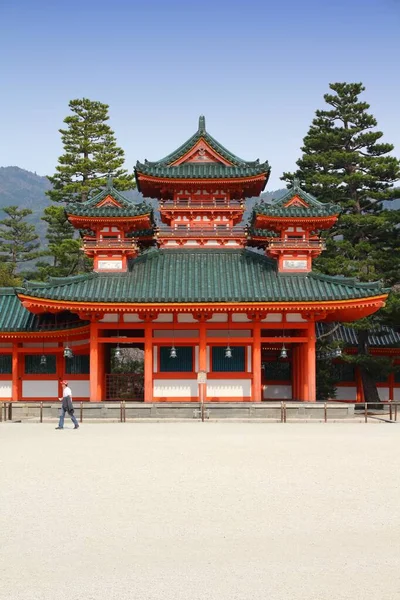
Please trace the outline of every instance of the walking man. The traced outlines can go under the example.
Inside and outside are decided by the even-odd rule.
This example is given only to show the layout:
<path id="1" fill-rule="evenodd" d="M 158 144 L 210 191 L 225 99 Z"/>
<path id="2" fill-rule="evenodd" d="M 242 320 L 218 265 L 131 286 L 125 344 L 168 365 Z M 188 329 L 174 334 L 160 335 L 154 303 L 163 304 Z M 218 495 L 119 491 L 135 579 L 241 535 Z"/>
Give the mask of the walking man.
<path id="1" fill-rule="evenodd" d="M 58 399 L 63 402 L 62 403 L 60 418 L 58 426 L 56 429 L 64 429 L 64 422 L 65 414 L 67 411 L 71 419 L 74 424 L 74 429 L 78 429 L 79 425 L 74 415 L 74 410 L 72 402 L 72 392 L 69 386 L 67 381 L 62 381 L 61 383 L 63 387 L 63 397 Z"/>

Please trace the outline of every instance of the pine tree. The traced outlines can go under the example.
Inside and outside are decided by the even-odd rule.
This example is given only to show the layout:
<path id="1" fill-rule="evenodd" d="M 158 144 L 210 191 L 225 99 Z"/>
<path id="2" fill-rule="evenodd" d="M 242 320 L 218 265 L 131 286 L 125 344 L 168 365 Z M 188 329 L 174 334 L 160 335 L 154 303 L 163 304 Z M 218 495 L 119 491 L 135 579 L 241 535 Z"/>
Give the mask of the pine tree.
<path id="1" fill-rule="evenodd" d="M 92 261 L 86 258 L 81 249 L 81 241 L 76 238 L 75 231 L 73 227 L 67 219 L 65 209 L 61 206 L 52 205 L 46 208 L 42 220 L 48 224 L 46 236 L 48 242 L 48 246 L 45 255 L 51 258 L 51 262 L 43 261 L 36 262 L 36 271 L 26 274 L 29 279 L 46 280 L 49 276 L 54 277 L 67 276 L 90 271 L 92 266 Z"/>
<path id="2" fill-rule="evenodd" d="M 45 193 L 54 201 L 61 202 L 67 202 L 85 201 L 91 192 L 99 191 L 106 183 L 108 174 L 113 177 L 113 185 L 120 191 L 135 188 L 134 174 L 129 175 L 127 170 L 123 168 L 124 160 L 124 151 L 117 146 L 114 132 L 107 123 L 109 117 L 107 104 L 83 98 L 71 100 L 69 104 L 72 114 L 63 119 L 67 127 L 59 130 L 61 134 L 65 154 L 59 157 L 56 173 L 48 177 L 54 188 Z"/>
<path id="3" fill-rule="evenodd" d="M 303 141 L 302 156 L 297 162 L 298 169 L 294 174 L 284 173 L 282 178 L 289 182 L 295 177 L 299 178 L 304 189 L 323 201 L 337 203 L 343 212 L 336 227 L 326 234 L 327 250 L 314 263 L 315 268 L 327 274 L 353 276 L 363 281 L 381 280 L 388 286 L 395 288 L 400 278 L 400 211 L 390 211 L 383 205 L 400 195 L 392 186 L 400 177 L 399 160 L 390 154 L 394 149 L 393 145 L 382 141 L 383 133 L 376 130 L 377 122 L 373 115 L 368 114 L 369 104 L 359 100 L 359 96 L 365 89 L 361 83 L 330 83 L 331 93 L 323 95 L 326 103 L 331 107 L 327 110 L 318 110 L 309 130 Z M 368 331 L 384 318 L 383 310 L 380 314 L 362 320 L 355 326 L 358 333 L 358 354 L 353 360 L 359 365 L 362 378 L 365 400 L 369 402 L 378 402 L 379 398 L 375 382 L 376 362 L 370 354 L 368 344 Z"/>
<path id="4" fill-rule="evenodd" d="M 0 256 L 3 261 L 10 264 L 10 275 L 14 277 L 18 266 L 22 263 L 32 260 L 41 255 L 39 237 L 35 231 L 35 226 L 26 222 L 25 218 L 33 213 L 30 209 L 20 209 L 16 206 L 3 207 L 3 211 L 9 216 L 0 221 Z"/>

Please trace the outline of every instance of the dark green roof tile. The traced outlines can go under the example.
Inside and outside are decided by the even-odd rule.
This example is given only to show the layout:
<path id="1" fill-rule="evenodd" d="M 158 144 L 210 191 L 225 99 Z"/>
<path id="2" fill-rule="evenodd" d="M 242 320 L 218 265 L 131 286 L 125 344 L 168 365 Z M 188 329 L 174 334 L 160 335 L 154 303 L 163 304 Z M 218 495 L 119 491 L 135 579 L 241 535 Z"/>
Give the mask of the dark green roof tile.
<path id="1" fill-rule="evenodd" d="M 370 297 L 385 292 L 379 283 L 360 283 L 355 280 L 310 273 L 306 274 L 292 274 L 278 273 L 275 261 L 255 252 L 247 250 L 150 250 L 132 261 L 129 272 L 118 274 L 92 274 L 60 279 L 54 277 L 46 286 L 31 283 L 27 284 L 25 293 L 31 296 L 56 300 L 140 303 L 154 303 L 185 302 L 193 303 L 210 302 L 262 302 L 342 300 Z"/>
<path id="2" fill-rule="evenodd" d="M 297 180 L 295 180 L 292 187 L 280 198 L 269 203 L 261 202 L 256 204 L 253 209 L 252 220 L 258 215 L 264 215 L 274 217 L 296 217 L 300 218 L 315 217 L 324 217 L 337 215 L 342 211 L 338 205 L 331 203 L 324 203 L 319 201 L 312 195 L 306 192 L 299 187 Z M 293 206 L 285 207 L 286 203 L 296 196 L 297 196 L 307 203 L 308 207 Z"/>
<path id="3" fill-rule="evenodd" d="M 67 215 L 80 216 L 105 217 L 134 217 L 149 214 L 153 221 L 153 209 L 151 205 L 144 201 L 136 203 L 127 198 L 113 187 L 111 179 L 109 179 L 106 187 L 97 194 L 86 201 L 81 203 L 77 202 L 68 204 L 66 208 Z M 105 206 L 97 207 L 98 204 L 108 196 L 113 198 L 122 206 Z"/>
<path id="4" fill-rule="evenodd" d="M 259 160 L 253 161 L 246 161 L 233 154 L 208 133 L 205 126 L 205 119 L 202 115 L 199 119 L 199 126 L 197 132 L 176 150 L 160 160 L 152 162 L 146 160 L 144 163 L 137 162 L 136 167 L 136 172 L 142 174 L 163 178 L 174 178 L 178 179 L 185 178 L 203 179 L 212 178 L 239 178 L 252 176 L 270 172 L 270 167 L 268 162 L 260 163 Z M 201 139 L 202 139 L 223 158 L 232 164 L 232 166 L 226 166 L 221 163 L 207 163 L 201 164 L 195 163 L 185 164 L 177 166 L 170 166 L 191 150 Z"/>

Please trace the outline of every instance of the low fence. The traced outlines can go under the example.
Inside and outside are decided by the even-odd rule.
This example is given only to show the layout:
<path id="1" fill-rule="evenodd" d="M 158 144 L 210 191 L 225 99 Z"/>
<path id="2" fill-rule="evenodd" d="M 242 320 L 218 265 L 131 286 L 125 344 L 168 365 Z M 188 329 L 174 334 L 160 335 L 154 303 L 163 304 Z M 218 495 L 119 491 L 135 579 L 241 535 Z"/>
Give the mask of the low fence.
<path id="1" fill-rule="evenodd" d="M 124 423 L 128 421 L 148 419 L 171 419 L 224 420 L 228 419 L 259 420 L 286 423 L 304 420 L 318 422 L 333 422 L 343 420 L 368 423 L 374 421 L 397 422 L 399 402 L 387 402 L 344 405 L 340 402 L 299 403 L 282 401 L 278 402 L 248 403 L 208 403 L 168 404 L 136 403 L 121 401 L 110 404 L 82 402 L 76 403 L 74 413 L 79 422 L 107 419 Z M 16 422 L 31 421 L 42 423 L 58 419 L 60 406 L 52 402 L 30 402 L 25 404 L 8 402 L 0 402 L 0 421 L 12 421 Z"/>

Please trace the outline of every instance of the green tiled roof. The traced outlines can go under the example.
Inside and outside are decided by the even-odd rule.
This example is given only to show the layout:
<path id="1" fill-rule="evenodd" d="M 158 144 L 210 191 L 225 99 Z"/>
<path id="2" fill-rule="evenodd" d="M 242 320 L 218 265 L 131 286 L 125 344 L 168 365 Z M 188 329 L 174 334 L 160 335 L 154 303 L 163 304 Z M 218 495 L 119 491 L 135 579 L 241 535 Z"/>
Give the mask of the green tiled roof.
<path id="1" fill-rule="evenodd" d="M 67 326 L 64 320 L 59 318 L 57 327 L 54 321 L 54 315 L 36 315 L 31 313 L 22 305 L 13 288 L 0 288 L 0 331 L 5 332 L 25 332 L 45 331 L 75 327 L 87 324 L 88 322 L 80 321 L 73 315 L 71 321 Z"/>
<path id="2" fill-rule="evenodd" d="M 293 185 L 283 196 L 271 203 L 267 203 L 261 202 L 256 204 L 253 209 L 253 219 L 257 214 L 275 217 L 297 217 L 301 218 L 308 217 L 324 217 L 336 215 L 340 214 L 340 207 L 332 203 L 323 203 L 319 201 L 312 195 L 306 192 L 299 187 L 297 180 L 294 180 Z M 285 207 L 285 204 L 296 195 L 309 205 L 308 207 L 293 206 Z"/>
<path id="3" fill-rule="evenodd" d="M 153 220 L 153 209 L 151 205 L 144 201 L 139 203 L 136 203 L 127 198 L 113 187 L 111 178 L 109 178 L 107 185 L 103 190 L 85 202 L 81 203 L 77 202 L 68 204 L 66 208 L 67 215 L 80 216 L 103 217 L 132 217 L 149 214 Z M 121 205 L 121 209 L 117 206 L 107 206 L 97 207 L 98 204 L 108 196 L 113 198 Z"/>
<path id="4" fill-rule="evenodd" d="M 375 347 L 400 347 L 400 333 L 391 328 L 383 325 L 380 329 L 368 334 L 368 344 Z M 342 325 L 341 324 L 338 328 L 333 330 L 332 337 L 332 341 L 339 341 L 349 345 L 356 346 L 358 345 L 358 341 L 357 332 L 354 328 Z M 316 323 L 317 338 L 322 335 L 326 334 L 327 330 L 323 322 Z"/>
<path id="5" fill-rule="evenodd" d="M 140 173 L 162 178 L 192 178 L 196 179 L 217 178 L 239 178 L 252 176 L 270 172 L 270 167 L 268 162 L 260 163 L 259 160 L 253 161 L 246 161 L 233 154 L 222 145 L 206 131 L 204 115 L 199 117 L 199 126 L 197 132 L 176 150 L 162 159 L 152 162 L 146 160 L 144 163 L 137 162 L 136 167 L 136 173 Z M 202 138 L 213 149 L 222 157 L 234 166 L 226 166 L 221 163 L 212 163 L 208 162 L 203 164 L 193 163 L 176 166 L 169 166 L 190 151 Z"/>
<path id="6" fill-rule="evenodd" d="M 168 250 L 150 250 L 132 261 L 129 273 L 97 273 L 61 279 L 54 278 L 47 285 L 28 283 L 24 292 L 29 296 L 58 300 L 133 303 L 156 303 L 247 302 L 318 301 L 343 300 L 370 297 L 385 292 L 379 283 L 360 283 L 354 280 L 327 276 L 314 273 L 300 274 L 278 273 L 275 261 L 250 250 Z"/>

